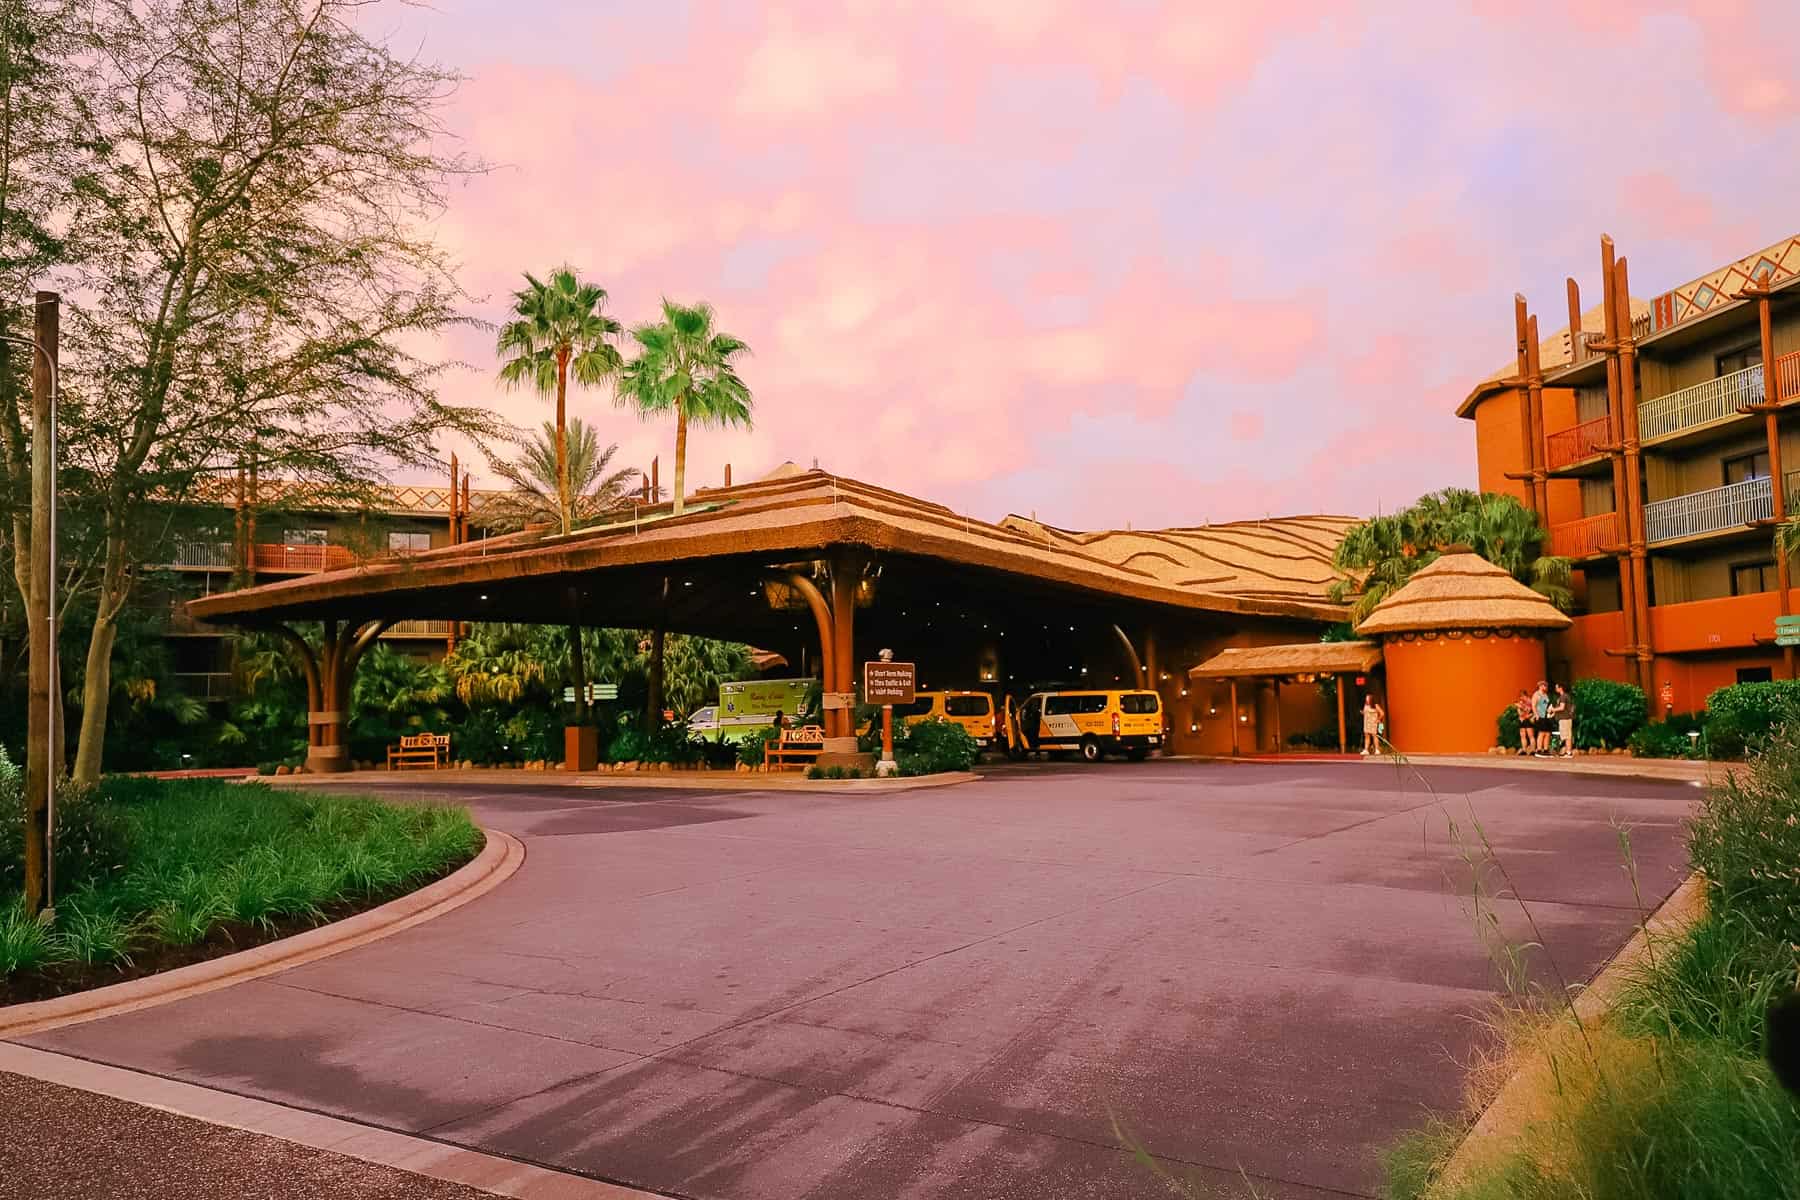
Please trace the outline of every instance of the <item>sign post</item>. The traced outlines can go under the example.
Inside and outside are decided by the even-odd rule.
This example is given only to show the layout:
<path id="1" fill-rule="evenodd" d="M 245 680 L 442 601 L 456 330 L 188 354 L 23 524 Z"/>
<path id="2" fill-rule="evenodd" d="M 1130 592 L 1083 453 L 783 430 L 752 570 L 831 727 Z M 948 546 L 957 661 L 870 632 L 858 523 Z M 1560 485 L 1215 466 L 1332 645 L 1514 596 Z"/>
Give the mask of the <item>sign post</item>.
<path id="1" fill-rule="evenodd" d="M 882 705 L 882 753 L 876 769 L 878 776 L 885 777 L 898 772 L 892 745 L 892 712 L 894 704 L 911 704 L 916 697 L 916 664 L 894 662 L 892 650 L 882 649 L 877 662 L 865 662 L 863 683 L 864 703 Z"/>
<path id="2" fill-rule="evenodd" d="M 1775 645 L 1780 646 L 1800 646 L 1800 616 L 1785 616 L 1775 618 Z"/>

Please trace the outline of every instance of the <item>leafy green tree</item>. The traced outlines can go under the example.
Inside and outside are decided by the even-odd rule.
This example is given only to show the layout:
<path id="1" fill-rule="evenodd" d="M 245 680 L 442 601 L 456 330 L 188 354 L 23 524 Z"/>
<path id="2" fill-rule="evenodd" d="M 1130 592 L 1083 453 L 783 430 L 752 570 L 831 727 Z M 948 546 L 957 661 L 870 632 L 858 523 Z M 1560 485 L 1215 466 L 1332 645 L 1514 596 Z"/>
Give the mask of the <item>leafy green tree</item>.
<path id="1" fill-rule="evenodd" d="M 562 534 L 570 533 L 575 524 L 574 487 L 567 434 L 566 393 L 571 371 L 578 384 L 594 388 L 614 376 L 622 364 L 614 340 L 622 330 L 618 322 L 602 312 L 608 293 L 596 285 L 582 283 L 571 268 L 563 266 L 542 281 L 526 272 L 527 287 L 514 294 L 513 318 L 498 331 L 497 352 L 505 359 L 498 375 L 508 389 L 528 388 L 542 397 L 554 397 L 556 410 L 553 432 L 554 491 Z"/>
<path id="2" fill-rule="evenodd" d="M 83 249 L 64 365 L 66 382 L 82 390 L 95 495 L 105 529 L 95 616 L 83 675 L 82 722 L 73 775 L 88 782 L 100 774 L 117 621 L 149 552 L 160 502 L 186 500 L 202 477 L 252 465 L 265 477 L 367 491 L 402 466 L 436 467 L 434 438 L 449 429 L 483 440 L 503 429 L 487 409 L 447 407 L 435 392 L 442 365 L 416 352 L 464 317 L 451 263 L 423 231 L 443 205 L 445 187 L 473 165 L 447 151 L 439 116 L 459 80 L 417 56 L 398 56 L 366 31 L 376 26 L 361 0 L 239 4 L 200 0 L 86 0 L 72 36 L 80 43 L 80 118 L 92 125 L 78 170 L 83 201 L 69 216 Z"/>
<path id="3" fill-rule="evenodd" d="M 684 306 L 662 300 L 663 321 L 634 328 L 633 335 L 639 347 L 636 357 L 624 368 L 616 399 L 636 408 L 642 418 L 673 412 L 677 421 L 673 487 L 673 512 L 679 516 L 684 506 L 687 433 L 690 423 L 703 427 L 751 427 L 754 402 L 747 386 L 737 373 L 737 362 L 749 352 L 746 342 L 716 329 L 714 309 L 706 303 Z"/>
<path id="4" fill-rule="evenodd" d="M 1566 611 L 1573 606 L 1570 560 L 1541 553 L 1549 536 L 1531 512 L 1512 496 L 1449 488 L 1425 495 L 1406 509 L 1359 523 L 1348 530 L 1334 553 L 1333 564 L 1344 575 L 1332 584 L 1328 595 L 1338 603 L 1352 602 L 1352 620 L 1357 623 L 1451 545 L 1464 546 L 1503 569 Z"/>

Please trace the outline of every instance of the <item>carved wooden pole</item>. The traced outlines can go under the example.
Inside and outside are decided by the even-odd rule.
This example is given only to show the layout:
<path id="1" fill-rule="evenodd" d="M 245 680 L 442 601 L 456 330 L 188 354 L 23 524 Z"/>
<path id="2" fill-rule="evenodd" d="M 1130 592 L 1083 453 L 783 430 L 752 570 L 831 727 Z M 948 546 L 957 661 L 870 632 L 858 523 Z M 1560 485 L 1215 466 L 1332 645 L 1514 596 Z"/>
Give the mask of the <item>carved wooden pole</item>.
<path id="1" fill-rule="evenodd" d="M 1620 390 L 1617 309 L 1614 302 L 1615 282 L 1613 243 L 1609 236 L 1602 235 L 1603 341 L 1606 353 L 1608 428 L 1618 540 L 1617 553 L 1621 604 L 1626 644 L 1623 651 L 1628 682 L 1641 687 L 1645 686 L 1636 652 L 1640 636 L 1637 621 L 1637 608 L 1629 546 L 1632 523 L 1629 513 L 1633 501 L 1628 492 L 1623 457 L 1624 431 Z"/>
<path id="2" fill-rule="evenodd" d="M 1628 496 L 1629 546 L 1637 620 L 1635 648 L 1643 689 L 1650 691 L 1654 682 L 1654 632 L 1649 612 L 1649 589 L 1642 458 L 1637 404 L 1635 350 L 1629 294 L 1627 261 L 1620 257 L 1615 264 L 1614 300 L 1617 311 L 1620 389 L 1624 435 L 1624 461 Z"/>

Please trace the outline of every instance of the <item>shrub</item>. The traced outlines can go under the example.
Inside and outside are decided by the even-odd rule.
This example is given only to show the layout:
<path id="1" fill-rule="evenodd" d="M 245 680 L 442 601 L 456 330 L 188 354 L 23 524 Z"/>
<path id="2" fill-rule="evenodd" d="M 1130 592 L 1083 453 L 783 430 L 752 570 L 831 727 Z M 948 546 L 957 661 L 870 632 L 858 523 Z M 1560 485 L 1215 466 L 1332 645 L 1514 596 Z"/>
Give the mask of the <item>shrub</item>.
<path id="1" fill-rule="evenodd" d="M 816 764 L 815 764 L 807 768 L 806 777 L 811 780 L 817 780 L 826 778 L 826 769 Z"/>
<path id="2" fill-rule="evenodd" d="M 1741 915 L 1757 935 L 1775 944 L 1789 943 L 1800 926 L 1800 743 L 1800 722 L 1781 726 L 1748 770 L 1731 772 L 1724 783 L 1708 790 L 1690 824 L 1690 848 L 1694 866 L 1705 877 L 1714 907 Z"/>
<path id="3" fill-rule="evenodd" d="M 1665 721 L 1647 724 L 1632 734 L 1626 746 L 1634 756 L 1645 758 L 1698 758 L 1701 749 L 1688 734 L 1701 730 L 1705 714 L 1673 714 Z"/>
<path id="4" fill-rule="evenodd" d="M 1498 743 L 1501 747 L 1517 750 L 1520 746 L 1519 719 L 1516 710 L 1512 705 L 1508 705 L 1497 717 Z M 1580 723 L 1578 718 L 1578 728 Z"/>
<path id="5" fill-rule="evenodd" d="M 48 927 L 26 912 L 22 899 L 0 906 L 0 977 L 15 971 L 43 967 L 61 958 L 61 948 L 53 938 Z"/>
<path id="6" fill-rule="evenodd" d="M 902 775 L 918 775 L 942 772 L 969 770 L 978 760 L 980 749 L 973 737 L 959 725 L 938 717 L 909 725 L 904 743 L 895 746 L 896 761 Z"/>
<path id="7" fill-rule="evenodd" d="M 760 766 L 765 760 L 766 747 L 778 738 L 780 732 L 772 727 L 760 733 L 747 737 L 737 743 L 736 754 L 738 762 L 751 766 Z"/>
<path id="8" fill-rule="evenodd" d="M 57 788 L 54 847 L 56 887 L 59 893 L 71 891 L 120 871 L 125 860 L 124 834 L 117 813 L 98 801 L 94 790 L 64 780 Z M 25 819 L 21 773 L 0 749 L 0 895 L 22 889 L 23 871 Z"/>
<path id="9" fill-rule="evenodd" d="M 1733 684 L 1715 691 L 1708 697 L 1706 731 L 1710 754 L 1720 758 L 1738 758 L 1761 748 L 1777 726 L 1800 715 L 1800 681 L 1784 681 Z"/>
<path id="10" fill-rule="evenodd" d="M 1625 747 L 1632 735 L 1648 721 L 1648 704 L 1642 688 L 1605 679 L 1589 678 L 1575 681 L 1571 689 L 1576 707 L 1575 732 L 1577 748 L 1588 749 Z"/>
<path id="11" fill-rule="evenodd" d="M 677 764 L 689 764 L 699 761 L 704 753 L 704 747 L 690 739 L 685 725 L 671 724 L 655 729 L 644 742 L 644 761 Z"/>

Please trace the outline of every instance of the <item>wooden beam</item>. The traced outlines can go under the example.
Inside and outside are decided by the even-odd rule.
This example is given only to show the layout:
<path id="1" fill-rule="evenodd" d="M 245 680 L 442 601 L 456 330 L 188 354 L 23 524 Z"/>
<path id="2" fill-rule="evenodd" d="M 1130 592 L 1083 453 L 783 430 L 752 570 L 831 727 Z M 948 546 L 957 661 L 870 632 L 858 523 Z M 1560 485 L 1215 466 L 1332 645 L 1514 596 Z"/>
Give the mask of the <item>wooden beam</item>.
<path id="1" fill-rule="evenodd" d="M 1346 677 L 1340 674 L 1334 676 L 1336 696 L 1337 720 L 1340 750 L 1341 754 L 1347 753 L 1347 732 L 1345 702 L 1345 687 Z"/>
<path id="2" fill-rule="evenodd" d="M 1237 682 L 1235 677 L 1230 680 L 1230 708 L 1229 719 L 1232 733 L 1231 744 L 1233 757 L 1240 755 L 1239 719 Z"/>

